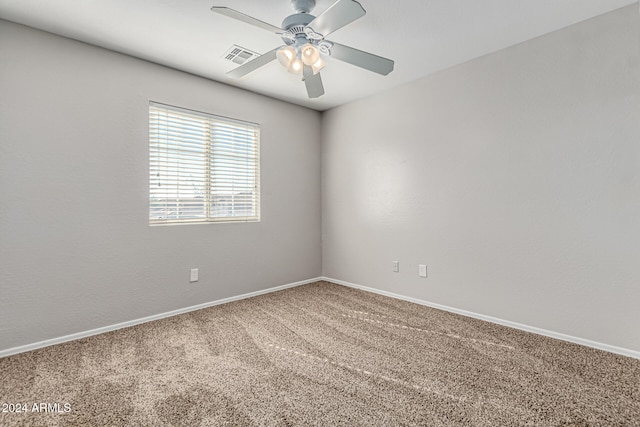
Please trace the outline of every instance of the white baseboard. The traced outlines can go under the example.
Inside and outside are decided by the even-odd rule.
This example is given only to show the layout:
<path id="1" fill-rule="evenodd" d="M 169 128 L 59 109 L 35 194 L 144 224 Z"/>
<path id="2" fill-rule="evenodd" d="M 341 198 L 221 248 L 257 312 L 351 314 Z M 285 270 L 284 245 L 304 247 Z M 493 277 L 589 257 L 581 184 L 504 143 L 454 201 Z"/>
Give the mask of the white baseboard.
<path id="1" fill-rule="evenodd" d="M 54 345 L 116 330 L 185 313 L 198 310 L 209 307 L 278 291 L 311 283 L 316 282 L 323 279 L 317 278 L 306 280 L 235 296 L 167 312 L 142 318 L 90 330 L 76 333 L 21 346 L 0 350 L 0 358 Z"/>
<path id="2" fill-rule="evenodd" d="M 386 296 L 430 307 L 497 324 L 565 341 L 638 359 L 640 359 L 640 352 L 633 350 L 610 345 L 581 338 L 546 330 L 531 326 L 509 321 L 494 317 L 475 313 L 430 302 L 385 291 L 330 278 L 322 276 L 321 280 Z"/>
<path id="3" fill-rule="evenodd" d="M 318 277 L 310 279 L 231 297 L 184 308 L 142 318 L 55 338 L 21 346 L 0 350 L 0 358 L 83 338 L 165 318 L 213 306 L 231 302 L 299 286 L 319 281 L 326 281 L 341 285 L 374 293 L 393 298 L 418 304 L 509 327 L 602 350 L 634 358 L 640 359 L 640 352 L 567 335 L 493 317 L 475 313 L 390 292 L 326 277 Z"/>

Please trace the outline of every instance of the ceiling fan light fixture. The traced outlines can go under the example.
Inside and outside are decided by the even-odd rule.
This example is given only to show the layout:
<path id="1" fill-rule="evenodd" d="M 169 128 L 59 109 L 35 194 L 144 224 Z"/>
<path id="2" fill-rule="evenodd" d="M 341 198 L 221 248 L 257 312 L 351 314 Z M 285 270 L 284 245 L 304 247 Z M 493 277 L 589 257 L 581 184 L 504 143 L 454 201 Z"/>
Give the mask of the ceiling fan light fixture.
<path id="1" fill-rule="evenodd" d="M 307 43 L 301 47 L 301 56 L 302 60 L 305 65 L 311 66 L 315 63 L 320 59 L 320 52 L 315 46 L 310 43 Z"/>
<path id="2" fill-rule="evenodd" d="M 290 46 L 287 46 L 280 49 L 276 52 L 276 56 L 278 60 L 284 67 L 288 69 L 292 64 L 292 63 L 296 57 L 296 51 L 294 47 Z"/>
<path id="3" fill-rule="evenodd" d="M 288 66 L 288 71 L 294 74 L 301 74 L 303 70 L 304 65 L 303 61 L 299 58 L 295 58 L 291 63 L 289 67 Z"/>
<path id="4" fill-rule="evenodd" d="M 279 35 L 285 43 L 226 73 L 231 78 L 240 78 L 276 60 L 292 74 L 301 75 L 309 98 L 317 98 L 325 94 L 320 72 L 324 69 L 325 63 L 321 56 L 331 56 L 335 59 L 386 76 L 394 69 L 394 61 L 344 45 L 327 41 L 325 37 L 364 16 L 366 12 L 358 0 L 331 0 L 335 2 L 316 17 L 310 14 L 317 0 L 289 0 L 296 13 L 286 16 L 279 27 L 270 24 L 230 8 L 222 6 L 212 6 L 211 11 Z"/>
<path id="5" fill-rule="evenodd" d="M 323 60 L 319 57 L 317 61 L 313 64 L 311 65 L 313 72 L 314 75 L 324 68 L 325 64 Z"/>

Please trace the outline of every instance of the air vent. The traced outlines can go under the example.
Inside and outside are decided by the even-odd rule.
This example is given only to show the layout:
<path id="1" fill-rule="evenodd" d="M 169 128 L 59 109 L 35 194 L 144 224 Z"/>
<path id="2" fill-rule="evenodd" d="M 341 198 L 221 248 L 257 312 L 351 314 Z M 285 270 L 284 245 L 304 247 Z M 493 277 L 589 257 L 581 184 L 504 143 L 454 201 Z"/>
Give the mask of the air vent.
<path id="1" fill-rule="evenodd" d="M 239 65 L 241 65 L 261 55 L 242 47 L 234 45 L 224 54 L 223 58 L 227 60 Z"/>

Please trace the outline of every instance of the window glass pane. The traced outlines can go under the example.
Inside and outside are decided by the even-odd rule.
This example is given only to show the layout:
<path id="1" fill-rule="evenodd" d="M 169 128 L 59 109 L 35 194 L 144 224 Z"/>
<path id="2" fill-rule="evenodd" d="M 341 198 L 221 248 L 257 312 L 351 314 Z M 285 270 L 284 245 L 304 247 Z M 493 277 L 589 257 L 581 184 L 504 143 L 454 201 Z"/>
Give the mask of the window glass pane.
<path id="1" fill-rule="evenodd" d="M 150 141 L 150 219 L 151 224 L 165 223 L 244 220 L 245 221 L 259 221 L 259 128 L 255 125 L 153 103 L 150 107 L 149 137 Z"/>

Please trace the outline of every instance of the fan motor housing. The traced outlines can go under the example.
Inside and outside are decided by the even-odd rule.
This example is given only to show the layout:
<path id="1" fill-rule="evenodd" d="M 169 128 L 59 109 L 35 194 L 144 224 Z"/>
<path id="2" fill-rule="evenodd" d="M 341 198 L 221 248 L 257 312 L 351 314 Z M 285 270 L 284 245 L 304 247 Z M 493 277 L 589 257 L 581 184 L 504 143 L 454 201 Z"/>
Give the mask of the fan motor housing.
<path id="1" fill-rule="evenodd" d="M 315 16 L 311 15 L 308 13 L 299 13 L 288 16 L 284 19 L 282 23 L 281 28 L 285 30 L 288 30 L 294 27 L 304 27 L 314 20 Z"/>
<path id="2" fill-rule="evenodd" d="M 307 25 L 315 19 L 315 16 L 305 13 L 300 13 L 291 15 L 284 19 L 281 28 L 286 31 L 283 35 L 282 40 L 288 45 L 299 44 L 303 42 L 307 42 L 307 38 L 304 30 Z"/>

